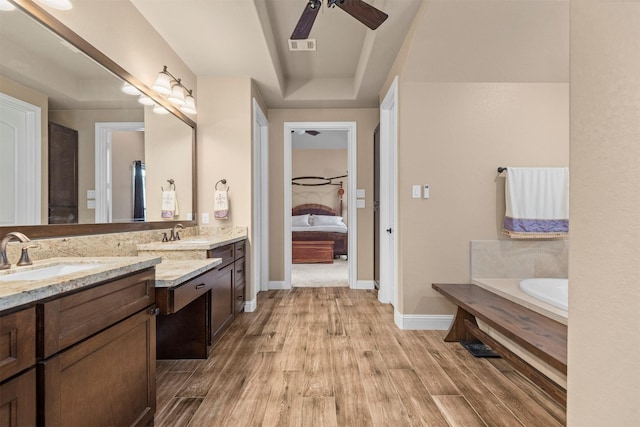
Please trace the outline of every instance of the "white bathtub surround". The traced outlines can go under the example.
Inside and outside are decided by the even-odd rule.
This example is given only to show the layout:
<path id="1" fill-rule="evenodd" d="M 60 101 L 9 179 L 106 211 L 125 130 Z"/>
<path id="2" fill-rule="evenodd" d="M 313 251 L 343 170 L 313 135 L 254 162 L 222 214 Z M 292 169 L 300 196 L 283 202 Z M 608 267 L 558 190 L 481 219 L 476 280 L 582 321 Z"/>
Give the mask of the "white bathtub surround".
<path id="1" fill-rule="evenodd" d="M 568 268 L 569 244 L 568 240 L 546 240 L 542 241 L 520 240 L 508 240 L 477 240 L 471 241 L 471 277 L 475 279 L 480 278 L 516 278 L 520 279 L 537 277 L 564 278 L 568 277 Z"/>
<path id="2" fill-rule="evenodd" d="M 512 238 L 566 238 L 569 230 L 569 169 L 556 167 L 550 168 L 528 168 L 508 167 L 506 173 L 505 193 L 506 209 L 503 229 L 503 233 Z"/>

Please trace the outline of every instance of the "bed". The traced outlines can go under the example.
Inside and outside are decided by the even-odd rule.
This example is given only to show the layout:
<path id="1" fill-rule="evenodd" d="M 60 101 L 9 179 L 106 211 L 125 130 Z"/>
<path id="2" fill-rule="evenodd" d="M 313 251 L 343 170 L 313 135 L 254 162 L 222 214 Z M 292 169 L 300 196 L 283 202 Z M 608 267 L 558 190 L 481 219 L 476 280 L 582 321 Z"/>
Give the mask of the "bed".
<path id="1" fill-rule="evenodd" d="M 334 257 L 347 255 L 348 241 L 347 227 L 340 216 L 331 208 L 327 206 L 319 204 L 304 204 L 292 208 L 292 240 L 309 242 L 314 241 L 334 241 L 333 250 Z"/>

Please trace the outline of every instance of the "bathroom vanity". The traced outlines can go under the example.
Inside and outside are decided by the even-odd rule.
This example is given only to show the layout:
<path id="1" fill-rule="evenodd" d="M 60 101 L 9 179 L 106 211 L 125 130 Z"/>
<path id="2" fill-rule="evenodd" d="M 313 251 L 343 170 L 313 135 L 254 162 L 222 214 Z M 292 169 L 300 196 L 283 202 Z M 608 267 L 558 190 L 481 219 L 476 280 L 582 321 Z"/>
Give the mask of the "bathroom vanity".
<path id="1" fill-rule="evenodd" d="M 157 359 L 178 359 L 207 358 L 209 347 L 217 342 L 239 313 L 244 310 L 246 280 L 245 275 L 245 261 L 246 235 L 233 237 L 197 236 L 169 242 L 156 242 L 138 245 L 139 255 L 163 256 L 163 263 L 158 266 L 158 277 L 156 281 L 156 292 L 160 314 L 157 320 Z M 189 264 L 195 270 L 187 274 Z"/>
<path id="2" fill-rule="evenodd" d="M 109 257 L 105 258 L 62 258 L 37 262 L 32 266 L 0 272 L 0 398 L 0 421 L 11 420 L 12 425 L 124 425 L 143 426 L 152 422 L 155 412 L 156 393 L 155 382 L 155 266 L 161 258 L 144 257 Z M 90 267 L 84 270 L 34 280 L 9 280 L 9 276 L 20 271 L 34 271 L 57 262 L 89 263 Z"/>

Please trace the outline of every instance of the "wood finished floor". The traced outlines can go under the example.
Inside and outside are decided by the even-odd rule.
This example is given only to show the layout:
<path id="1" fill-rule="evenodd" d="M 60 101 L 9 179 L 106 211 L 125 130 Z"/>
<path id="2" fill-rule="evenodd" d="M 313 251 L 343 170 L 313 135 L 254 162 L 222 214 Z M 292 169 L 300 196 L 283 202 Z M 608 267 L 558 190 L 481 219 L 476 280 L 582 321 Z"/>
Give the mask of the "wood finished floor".
<path id="1" fill-rule="evenodd" d="M 565 410 L 501 359 L 476 359 L 457 343 L 444 343 L 442 331 L 401 331 L 394 325 L 392 306 L 379 304 L 374 291 L 352 290 L 345 288 L 295 288 L 289 291 L 269 291 L 258 294 L 258 310 L 240 315 L 215 347 L 208 360 L 157 361 L 157 399 L 156 426 L 445 426 L 565 426 Z"/>

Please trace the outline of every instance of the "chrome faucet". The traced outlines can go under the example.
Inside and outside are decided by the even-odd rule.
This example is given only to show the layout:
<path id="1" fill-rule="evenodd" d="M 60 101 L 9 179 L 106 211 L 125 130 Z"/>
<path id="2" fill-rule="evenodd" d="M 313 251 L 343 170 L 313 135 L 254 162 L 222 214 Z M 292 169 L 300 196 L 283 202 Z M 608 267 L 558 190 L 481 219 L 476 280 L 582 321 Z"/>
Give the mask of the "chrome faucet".
<path id="1" fill-rule="evenodd" d="M 8 232 L 5 236 L 0 244 L 0 270 L 12 267 L 7 258 L 7 246 L 9 242 L 13 240 L 17 240 L 24 243 L 31 241 L 27 236 L 20 232 Z M 33 247 L 37 247 L 37 245 L 29 245 L 22 248 L 22 254 L 20 259 L 16 265 L 20 266 L 33 264 L 28 255 L 28 249 Z"/>
<path id="2" fill-rule="evenodd" d="M 171 231 L 171 232 L 169 240 L 171 241 L 180 240 L 179 232 L 178 229 L 184 229 L 184 226 L 181 224 L 179 223 L 175 225 Z"/>

